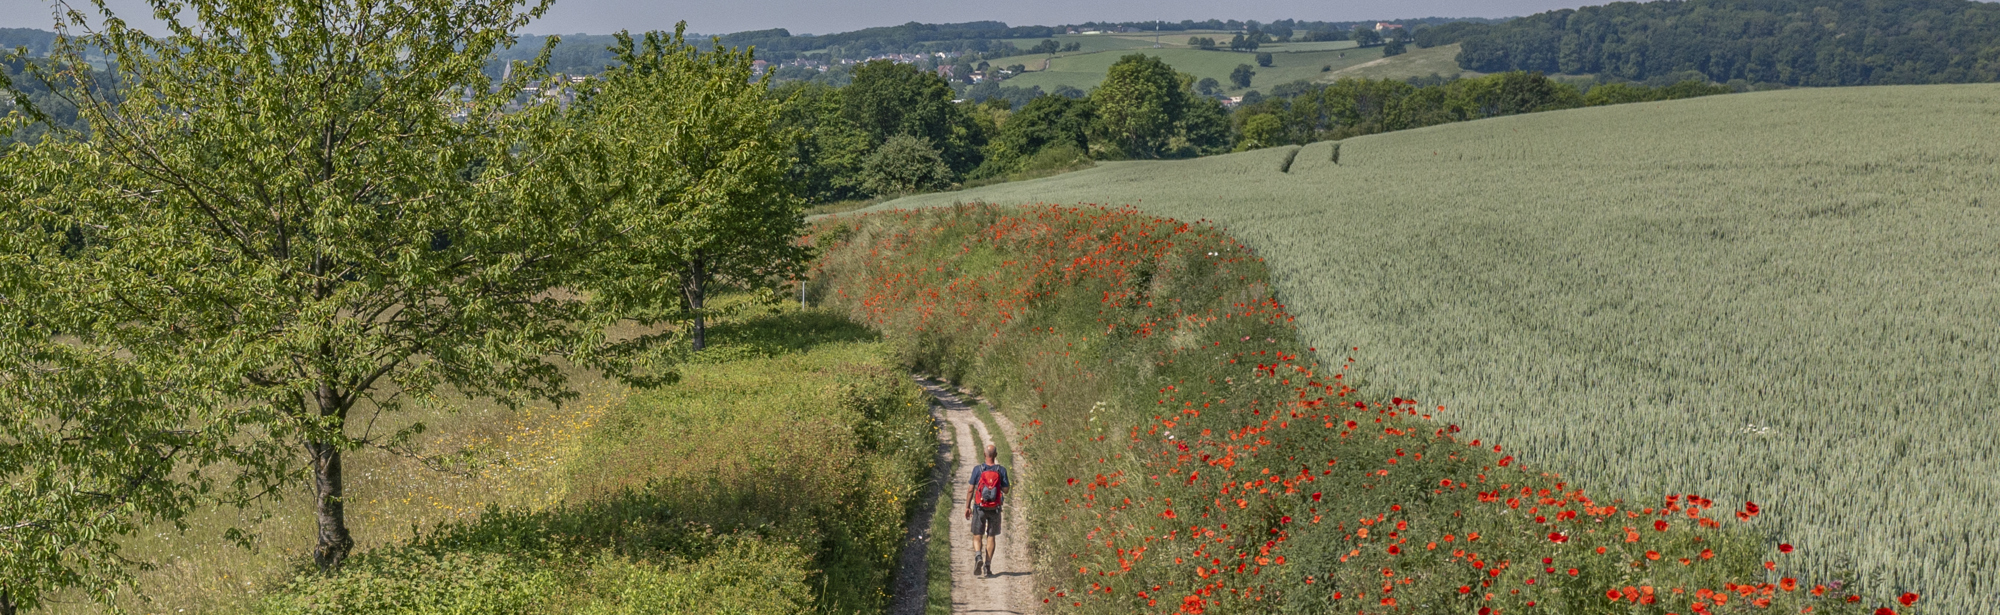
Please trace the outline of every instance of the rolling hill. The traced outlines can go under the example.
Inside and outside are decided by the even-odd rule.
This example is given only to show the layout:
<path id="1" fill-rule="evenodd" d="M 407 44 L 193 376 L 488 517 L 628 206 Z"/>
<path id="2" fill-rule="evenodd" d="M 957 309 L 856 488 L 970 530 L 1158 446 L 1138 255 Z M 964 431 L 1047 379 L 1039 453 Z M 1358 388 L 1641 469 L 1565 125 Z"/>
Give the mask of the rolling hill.
<path id="1" fill-rule="evenodd" d="M 1192 74 L 1199 78 L 1215 78 L 1226 89 L 1239 93 L 1250 89 L 1269 90 L 1272 86 L 1302 79 L 1313 80 L 1336 71 L 1382 58 L 1380 48 L 1356 49 L 1352 41 L 1270 44 L 1258 50 L 1273 53 L 1273 67 L 1258 67 L 1250 88 L 1234 88 L 1229 85 L 1229 74 L 1240 64 L 1256 65 L 1255 53 L 1197 49 L 1185 46 L 1188 33 L 1177 33 L 1178 37 L 1162 36 L 1162 47 L 1154 48 L 1150 37 L 1100 35 L 1055 37 L 1061 42 L 1083 42 L 1083 51 L 1051 55 L 1014 56 L 988 61 L 997 67 L 1021 63 L 1031 71 L 1004 81 L 1003 85 L 1024 88 L 1037 85 L 1047 92 L 1062 85 L 1087 91 L 1101 81 L 1110 66 L 1125 54 L 1142 53 L 1160 58 L 1180 71 Z M 1425 64 L 1422 73 L 1397 74 L 1401 62 L 1374 72 L 1399 78 L 1429 75 L 1436 70 Z"/>
<path id="2" fill-rule="evenodd" d="M 1974 615 L 2000 614 L 2000 538 L 1988 532 L 2000 515 L 2000 325 L 2000 84 L 1778 91 L 1524 115 L 1364 137 L 1330 143 L 1181 161 L 1114 162 L 1064 176 L 893 200 L 879 208 L 937 206 L 956 202 L 1133 204 L 1152 214 L 1219 221 L 1271 263 L 1307 343 L 1323 348 L 1359 347 L 1357 375 L 1372 385 L 1446 407 L 1441 417 L 1597 492 L 1636 498 L 1679 492 L 1760 503 L 1799 552 L 1784 561 L 1816 576 L 1842 576 L 1921 593 L 1932 609 Z"/>

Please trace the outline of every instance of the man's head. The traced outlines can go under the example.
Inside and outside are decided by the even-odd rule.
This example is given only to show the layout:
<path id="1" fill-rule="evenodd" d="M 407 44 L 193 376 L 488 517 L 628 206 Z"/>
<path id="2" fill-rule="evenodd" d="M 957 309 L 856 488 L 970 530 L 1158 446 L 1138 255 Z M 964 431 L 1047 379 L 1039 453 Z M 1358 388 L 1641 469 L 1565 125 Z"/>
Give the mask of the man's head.
<path id="1" fill-rule="evenodd" d="M 997 446 L 989 443 L 986 447 L 985 454 L 986 461 L 989 465 L 997 461 Z"/>

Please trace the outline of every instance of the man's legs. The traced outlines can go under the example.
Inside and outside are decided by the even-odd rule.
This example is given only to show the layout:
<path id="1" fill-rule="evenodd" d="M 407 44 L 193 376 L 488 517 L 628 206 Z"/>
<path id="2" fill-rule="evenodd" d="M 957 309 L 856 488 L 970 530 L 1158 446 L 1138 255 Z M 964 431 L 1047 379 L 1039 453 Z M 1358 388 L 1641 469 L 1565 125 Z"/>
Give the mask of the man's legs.
<path id="1" fill-rule="evenodd" d="M 997 535 L 990 535 L 985 538 L 983 548 L 985 556 L 986 568 L 987 574 L 992 575 L 992 563 L 994 560 L 994 555 L 997 545 Z"/>

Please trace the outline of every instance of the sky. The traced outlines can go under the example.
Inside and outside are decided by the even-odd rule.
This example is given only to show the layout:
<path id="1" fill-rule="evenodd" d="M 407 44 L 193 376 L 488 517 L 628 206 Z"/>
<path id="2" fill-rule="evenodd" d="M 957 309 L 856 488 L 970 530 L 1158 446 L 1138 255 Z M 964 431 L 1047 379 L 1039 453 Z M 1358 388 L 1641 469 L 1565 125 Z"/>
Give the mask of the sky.
<path id="1" fill-rule="evenodd" d="M 676 21 L 687 20 L 691 33 L 714 34 L 783 27 L 795 34 L 823 34 L 912 22 L 937 23 L 995 20 L 1014 25 L 1055 25 L 1099 21 L 1166 21 L 1224 19 L 1351 21 L 1424 17 L 1512 17 L 1555 9 L 1605 3 L 1555 0 L 1265 0 L 1232 2 L 1211 0 L 1009 0 L 1003 1 L 913 0 L 557 0 L 544 19 L 531 24 L 525 31 L 539 34 L 608 33 L 623 29 L 635 31 L 672 29 Z M 0 27 L 50 29 L 53 22 L 50 0 L 0 0 Z M 143 27 L 152 21 L 144 0 L 108 0 L 109 5 L 124 19 Z M 90 0 L 70 0 L 73 5 L 88 10 Z"/>

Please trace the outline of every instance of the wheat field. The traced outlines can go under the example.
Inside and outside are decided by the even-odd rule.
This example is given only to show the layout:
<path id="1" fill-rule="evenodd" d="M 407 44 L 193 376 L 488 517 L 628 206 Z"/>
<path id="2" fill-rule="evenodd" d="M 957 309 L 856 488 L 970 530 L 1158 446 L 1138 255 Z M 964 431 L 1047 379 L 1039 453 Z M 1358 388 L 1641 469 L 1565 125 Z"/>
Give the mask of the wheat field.
<path id="1" fill-rule="evenodd" d="M 1789 560 L 1809 571 L 1920 592 L 1939 613 L 2000 614 L 2000 460 L 2000 141 L 2000 84 L 1789 90 L 1516 116 L 1352 139 L 1340 144 L 1338 165 L 1330 142 L 1187 161 L 1119 162 L 1051 178 L 894 200 L 878 208 L 909 208 L 958 202 L 1133 204 L 1153 214 L 1218 221 L 1268 259 L 1307 342 L 1321 348 L 1352 348 L 1367 386 L 1447 407 L 1440 416 L 1602 494 L 1636 497 L 1678 492 L 1759 503 L 1775 517 L 1768 527 L 1801 550 Z"/>

